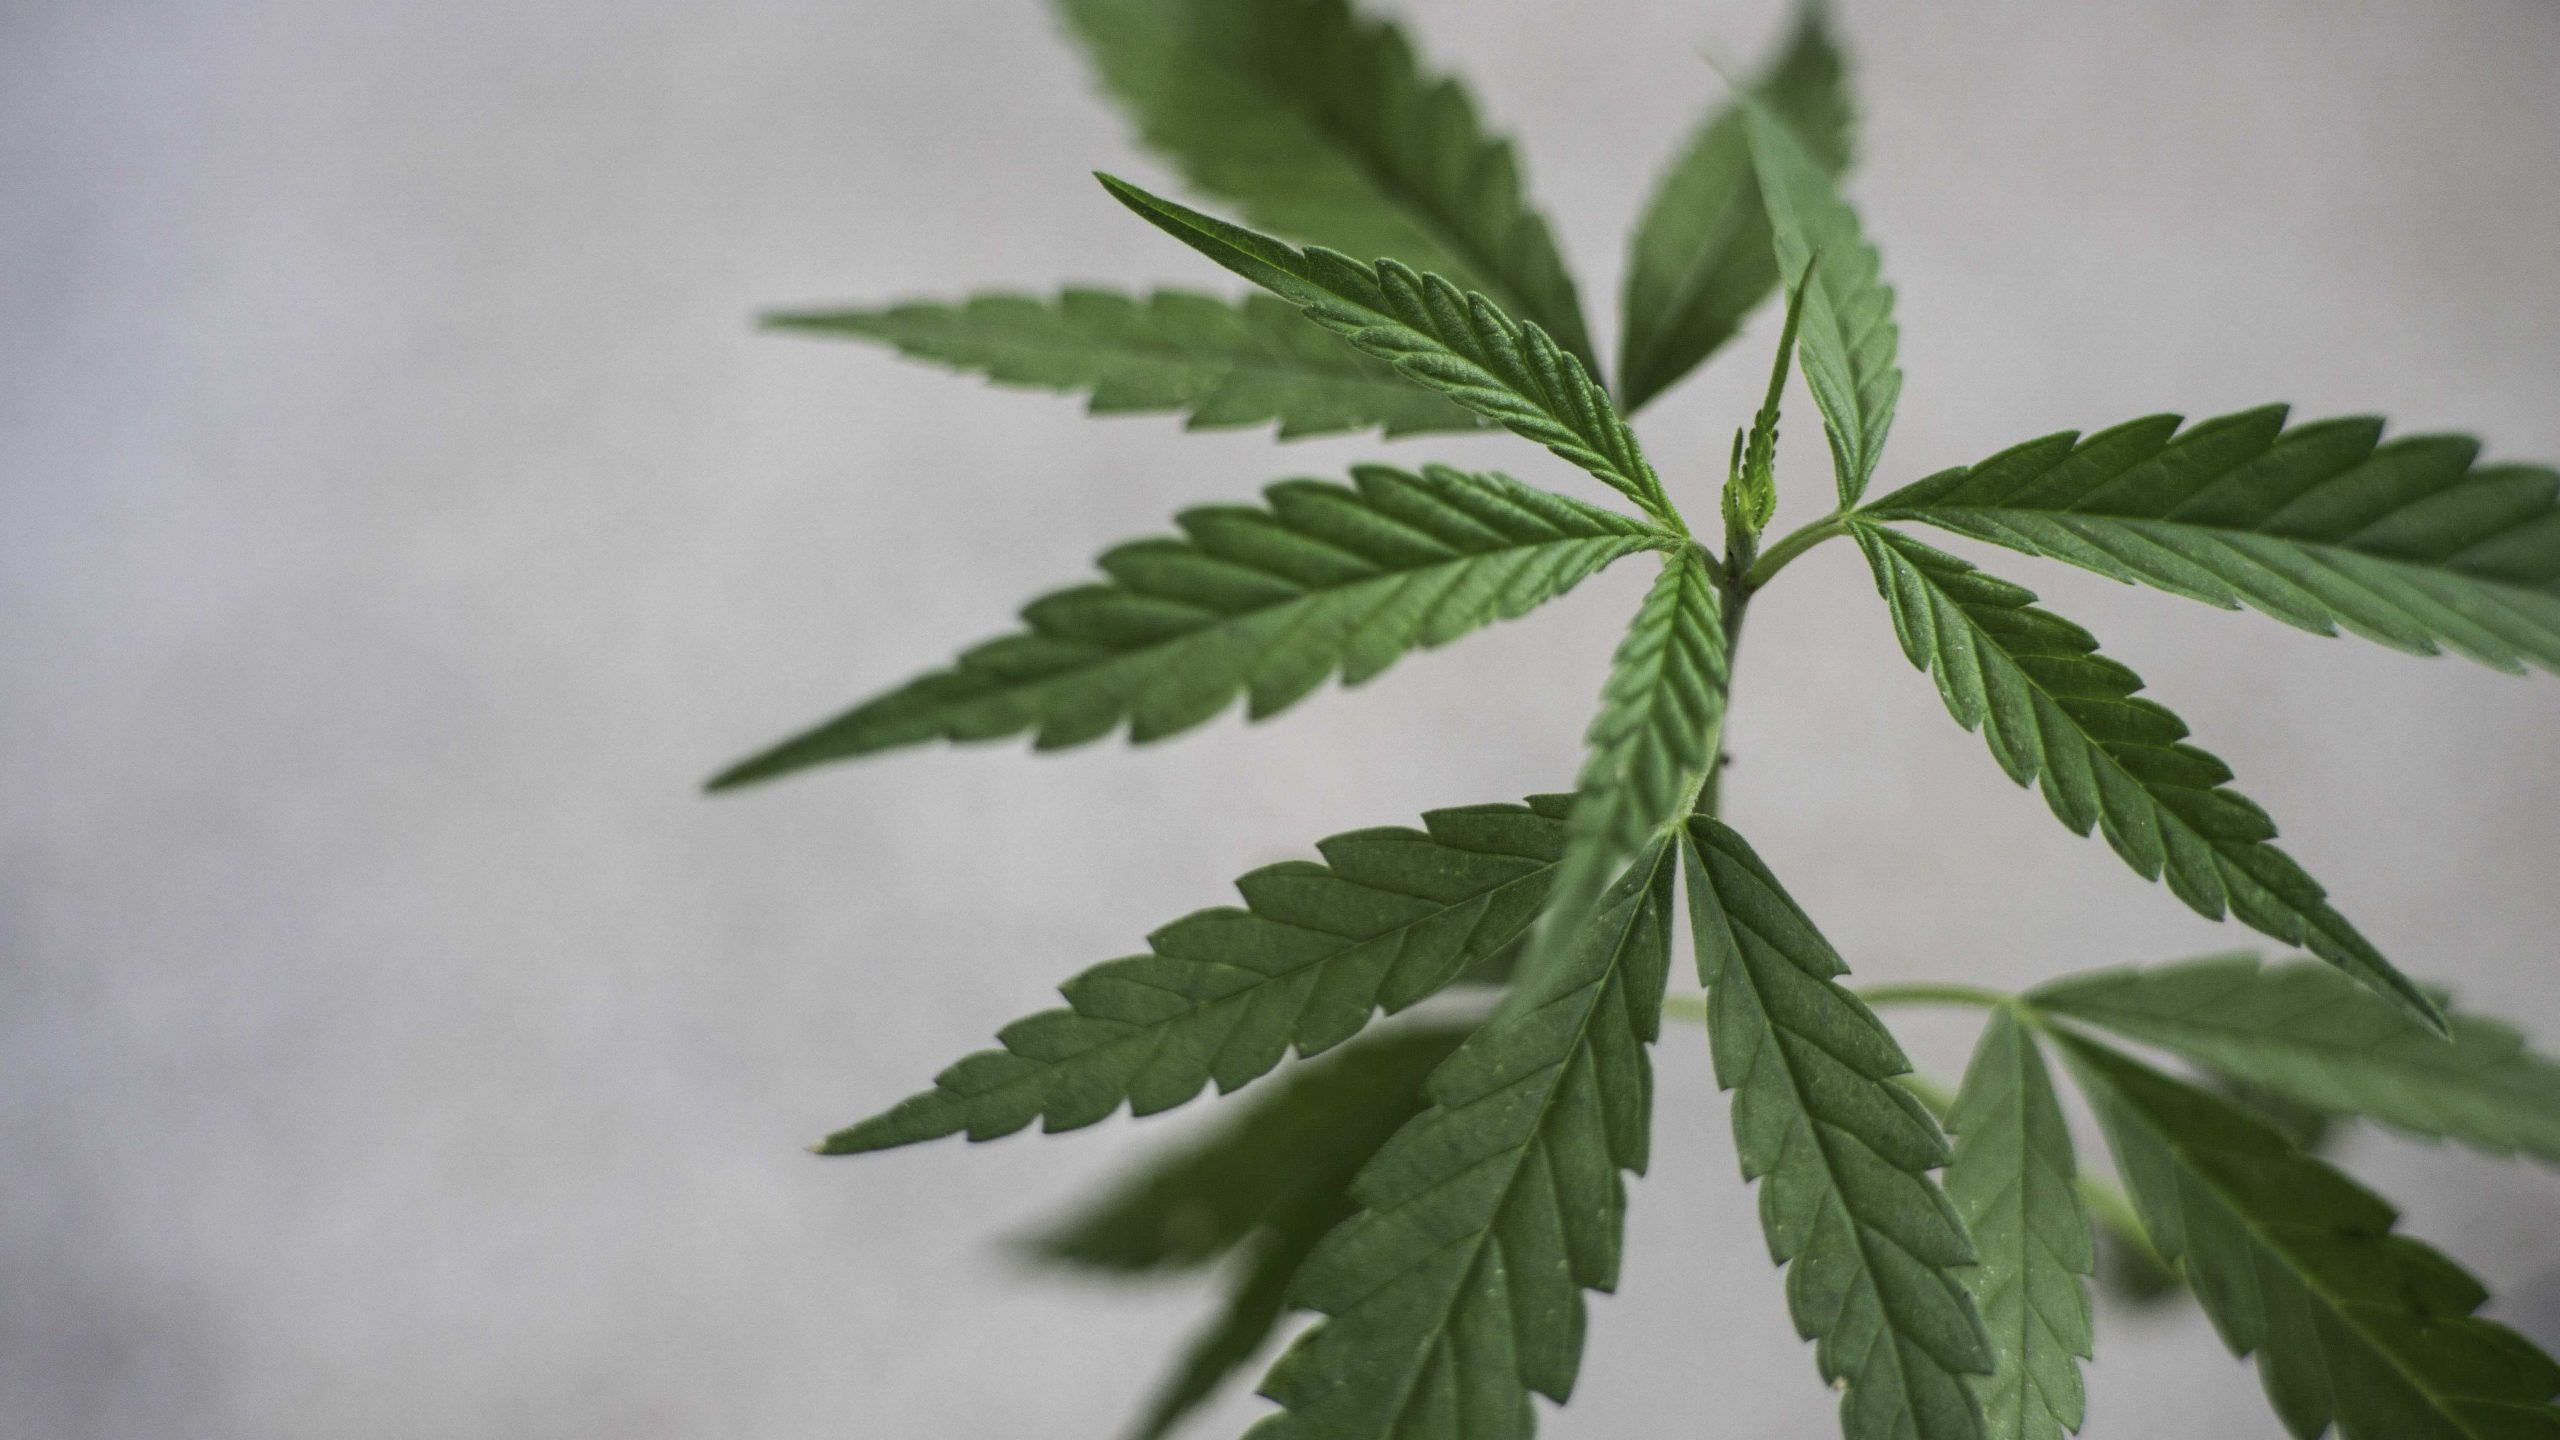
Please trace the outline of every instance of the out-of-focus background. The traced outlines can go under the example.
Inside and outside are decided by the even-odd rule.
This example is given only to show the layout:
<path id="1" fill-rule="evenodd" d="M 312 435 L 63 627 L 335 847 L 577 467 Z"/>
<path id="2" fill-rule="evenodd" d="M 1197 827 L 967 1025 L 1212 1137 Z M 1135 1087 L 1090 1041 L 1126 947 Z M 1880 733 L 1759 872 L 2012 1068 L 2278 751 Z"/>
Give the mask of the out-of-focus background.
<path id="1" fill-rule="evenodd" d="M 1630 566 L 1550 609 L 1255 728 L 1233 719 L 1151 750 L 928 749 L 711 802 L 694 785 L 713 766 L 1002 627 L 1014 604 L 1184 506 L 1373 456 L 1447 457 L 1598 495 L 1559 463 L 1509 439 L 1273 443 L 990 389 L 869 350 L 751 334 L 760 306 L 1222 276 L 1118 209 L 1086 176 L 1104 165 L 1160 183 L 1045 12 L 1026 2 L 17 0 L 0 17 L 0 1433 L 25 1437 L 1100 1436 L 1115 1433 L 1207 1296 L 1080 1286 L 1025 1272 L 997 1246 L 1204 1110 L 1062 1136 L 821 1163 L 798 1146 L 908 1092 L 1070 975 L 1325 833 L 1568 784 L 1607 650 L 1644 579 Z M 1886 485 L 2055 429 L 2278 400 L 2483 435 L 2494 457 L 2560 458 L 2560 10 L 2538 0 L 2256 0 L 2114 6 L 1846 4 L 1865 122 L 1852 190 L 1900 288 L 1907 382 Z M 2100 633 L 2229 760 L 2350 913 L 2406 967 L 2560 1042 L 2560 683 L 2321 639 L 2010 557 L 1996 562 Z M 1826 548 L 1758 606 L 1734 716 L 1731 809 L 1865 977 L 1963 976 L 1991 983 L 2236 945 L 2014 790 L 1900 657 L 1856 554 Z M 1825 1434 L 1831 1400 L 1789 1329 L 1695 1034 L 1661 1045 L 1657 1166 L 1637 1187 L 1624 1293 L 1596 1302 L 1589 1364 L 1553 1436 Z M 1512 133 L 1608 333 L 1627 223 L 1674 144 L 1721 89 L 1700 51 L 1747 62 L 1783 24 L 1770 2 L 1411 0 L 1394 5 Z M 2551 1173 L 2359 1133 L 2346 1158 L 2505 1294 L 2499 1315 L 2560 1343 L 2560 1188 Z M 2092 1437 L 2276 1436 L 2249 1374 L 2185 1308 L 2101 1313 Z M 1764 373 L 1774 314 L 1643 424 L 1674 489 L 1701 508 Z M 1827 468 L 1800 390 L 1782 464 L 1786 524 L 1826 504 Z M 1915 1051 L 1951 1075 L 1967 1023 L 1915 1016 Z M 1196 1432 L 1230 1435 L 1262 1405 L 1238 1393 Z"/>

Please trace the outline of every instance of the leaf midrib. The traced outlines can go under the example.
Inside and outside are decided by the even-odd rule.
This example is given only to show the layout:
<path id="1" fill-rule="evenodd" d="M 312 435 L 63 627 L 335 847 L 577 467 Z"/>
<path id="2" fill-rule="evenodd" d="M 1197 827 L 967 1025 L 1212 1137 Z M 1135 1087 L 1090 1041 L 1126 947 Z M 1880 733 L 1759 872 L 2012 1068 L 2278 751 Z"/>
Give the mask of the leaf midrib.
<path id="1" fill-rule="evenodd" d="M 2109 511 L 1935 502 L 1921 505 L 1887 506 L 1863 513 L 1878 519 L 1910 518 L 1933 524 L 1936 514 L 1982 515 L 2005 524 L 2016 525 L 2015 517 L 2064 522 L 2077 519 L 2100 520 L 2139 532 L 2157 544 L 2162 533 L 2202 536 L 2245 554 L 2245 541 L 2278 542 L 2305 550 L 2434 578 L 2450 578 L 2543 601 L 2560 600 L 2560 588 L 2541 588 L 2458 568 L 2447 562 L 2429 562 L 2382 554 L 2340 542 L 2246 528 L 2152 516 L 2131 516 Z M 2323 561 L 2335 568 L 2337 561 Z"/>
<path id="2" fill-rule="evenodd" d="M 968 705 L 995 698 L 1025 702 L 1056 687 L 1090 683 L 1097 674 L 1128 668 L 1144 671 L 1185 647 L 1235 638 L 1233 632 L 1298 609 L 1298 615 L 1286 617 L 1291 627 L 1327 603 L 1355 600 L 1373 588 L 1395 589 L 1497 559 L 1551 550 L 1561 552 L 1580 546 L 1623 546 L 1611 560 L 1645 549 L 1659 549 L 1670 543 L 1669 537 L 1639 530 L 1553 537 L 1485 550 L 1462 552 L 1408 569 L 1387 570 L 1333 587 L 1310 587 L 1238 561 L 1226 561 L 1283 584 L 1300 586 L 1296 594 L 1240 610 L 1214 611 L 1177 597 L 1143 597 L 1202 611 L 1214 618 L 1194 629 L 1128 649 L 1104 649 L 1095 641 L 1072 641 L 1101 651 L 1098 657 L 1026 681 L 1002 684 L 983 693 L 959 698 L 955 704 Z M 1286 640 L 1286 631 L 1261 648 L 1264 655 Z M 1328 680 L 1342 668 L 1338 661 L 1325 672 Z M 1238 688 L 1250 689 L 1249 675 Z M 1414 649 L 1434 648 L 1417 642 Z M 957 673 L 975 674 L 963 666 Z M 1121 707 L 1134 709 L 1134 700 Z"/>

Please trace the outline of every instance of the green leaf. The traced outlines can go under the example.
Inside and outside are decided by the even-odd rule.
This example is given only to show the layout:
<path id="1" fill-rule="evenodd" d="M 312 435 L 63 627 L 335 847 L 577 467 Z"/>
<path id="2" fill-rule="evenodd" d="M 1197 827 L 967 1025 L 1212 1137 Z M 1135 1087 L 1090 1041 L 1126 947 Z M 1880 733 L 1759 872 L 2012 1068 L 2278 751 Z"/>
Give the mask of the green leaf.
<path id="1" fill-rule="evenodd" d="M 1141 1117 L 1180 1105 L 1211 1083 L 1226 1093 L 1270 1071 L 1292 1046 L 1309 1057 L 1351 1038 L 1377 1009 L 1393 1014 L 1432 994 L 1463 970 L 1515 941 L 1537 914 L 1564 846 L 1566 797 L 1544 796 L 1523 806 L 1485 805 L 1430 812 L 1421 833 L 1401 826 L 1354 831 L 1319 842 L 1323 863 L 1294 861 L 1259 869 L 1237 881 L 1246 906 L 1199 911 L 1150 935 L 1151 953 L 1098 965 L 1060 987 L 1071 1008 L 1041 1012 L 1004 1028 L 1002 1049 L 977 1052 L 942 1072 L 933 1088 L 828 1139 L 826 1153 L 856 1153 L 929 1140 L 965 1130 L 973 1141 L 1011 1134 L 1039 1118 L 1051 1132 L 1097 1123 L 1125 1102 Z"/>
<path id="2" fill-rule="evenodd" d="M 1325 1234 L 1356 1211 L 1348 1191 L 1354 1177 L 1393 1132 L 1422 1110 L 1424 1080 L 1471 1031 L 1467 1027 L 1435 1026 L 1366 1036 L 1291 1071 L 1210 1135 L 1161 1157 L 1096 1206 L 1034 1244 L 1047 1257 L 1119 1272 L 1199 1265 L 1220 1254 L 1235 1253 L 1221 1310 L 1192 1342 L 1147 1408 L 1135 1433 L 1139 1440 L 1161 1437 L 1263 1349 L 1283 1317 L 1287 1288 Z"/>
<path id="3" fill-rule="evenodd" d="M 2529 1050 L 2519 1032 L 2498 1021 L 2457 1011 L 2450 1014 L 2451 1044 L 2408 1024 L 2397 1009 L 2318 964 L 2295 962 L 2266 966 L 2250 955 L 2227 955 L 2149 967 L 2112 969 L 2059 979 L 2027 997 L 2040 1008 L 2158 1046 L 2213 1071 L 2323 1111 L 2362 1115 L 2419 1135 L 2455 1140 L 2497 1154 L 2523 1153 L 2560 1164 L 2560 1063 Z"/>
<path id="4" fill-rule="evenodd" d="M 1569 820 L 1570 837 L 1545 917 L 1521 957 L 1506 1007 L 1516 1012 L 1542 1005 L 1570 980 L 1574 941 L 1590 908 L 1628 858 L 1668 833 L 1682 817 L 1714 762 L 1720 738 L 1728 676 L 1720 605 L 1707 560 L 1692 546 L 1670 555 L 1614 655 L 1598 711 L 1587 733 L 1588 753 Z"/>
<path id="5" fill-rule="evenodd" d="M 2224 1341 L 2237 1355 L 2255 1356 L 2270 1403 L 2294 1436 L 2312 1440 L 2334 1425 L 2344 1440 L 2542 1440 L 2559 1434 L 2560 1367 L 2515 1333 L 2474 1315 L 2487 1293 L 2451 1260 L 2417 1240 L 2391 1232 L 2398 1216 L 2388 1204 L 2322 1161 L 2303 1155 L 2244 1110 L 2088 1039 L 2063 1034 L 2057 1040 L 2090 1099 L 2153 1238 L 2181 1267 Z"/>
<path id="6" fill-rule="evenodd" d="M 1909 1071 L 1909 1062 L 1875 1014 L 1836 981 L 1848 968 L 1740 836 L 1714 820 L 1696 816 L 1686 826 L 1687 889 L 1701 974 L 1709 990 L 1708 1025 L 1718 1083 L 1734 1093 L 1733 1131 L 1745 1179 L 1760 1180 L 1760 1214 L 1772 1259 L 1787 1269 L 1787 1302 L 1799 1334 L 1814 1341 L 1821 1378 L 1842 1390 L 1841 1423 L 1848 1440 L 1939 1440 L 1986 1435 L 1981 1404 L 1966 1378 L 1991 1372 L 1993 1349 L 1962 1276 L 1977 1256 L 1956 1208 L 1928 1174 L 1951 1158 L 1944 1137 L 1923 1102 L 1891 1078 Z"/>
<path id="7" fill-rule="evenodd" d="M 1624 330 L 1619 377 L 1626 407 L 1630 414 L 1667 389 L 1734 335 L 1747 315 L 1777 287 L 1780 276 L 1738 105 L 1718 108 L 1662 177 L 1631 242 L 1623 302 Z M 1789 125 L 1825 174 L 1837 176 L 1849 163 L 1853 123 L 1843 58 L 1828 29 L 1822 4 L 1805 4 L 1785 47 L 1751 84 L 1751 92 Z"/>
<path id="8" fill-rule="evenodd" d="M 1294 1301 L 1328 1316 L 1282 1355 L 1262 1389 L 1285 1408 L 1254 1427 L 1253 1440 L 1527 1440 L 1534 1426 L 1528 1392 L 1566 1400 L 1578 1367 L 1586 1321 L 1580 1290 L 1614 1288 L 1620 1262 L 1625 1205 L 1622 1170 L 1641 1172 L 1648 1158 L 1651 1075 L 1645 1047 L 1655 1038 L 1667 968 L 1671 867 L 1663 841 L 1623 875 L 1577 943 L 1571 985 L 1534 1011 L 1494 1021 L 1463 1044 L 1426 1086 L 1433 1106 L 1390 1140 L 1353 1187 L 1361 1212 L 1329 1236 L 1302 1273 Z"/>
<path id="9" fill-rule="evenodd" d="M 1979 1252 L 1979 1264 L 1965 1275 L 1992 1339 L 1994 1372 L 1976 1382 L 1991 1440 L 2052 1440 L 2078 1432 L 2085 1415 L 2085 1393 L 2077 1362 L 2093 1354 L 2092 1316 L 2085 1280 L 2095 1265 L 2090 1223 L 2079 1194 L 2073 1145 L 2043 1058 L 2032 1036 L 2008 1009 L 1994 1010 L 1973 1055 L 1948 1122 L 1955 1144 L 1944 1185 Z"/>
<path id="10" fill-rule="evenodd" d="M 1209 1133 L 1154 1157 L 1139 1171 L 1076 1216 L 1029 1241 L 1027 1248 L 1041 1258 L 1104 1271 L 1133 1272 L 1197 1267 L 1225 1254 L 1255 1230 L 1329 1192 L 1338 1197 L 1384 1140 L 1421 1108 L 1421 1084 L 1471 1030 L 1466 1026 L 1432 1025 L 1365 1036 L 1288 1069 Z"/>
<path id="11" fill-rule="evenodd" d="M 2434 1001 L 2399 971 L 2326 901 L 2324 889 L 2273 842 L 2277 828 L 2259 807 L 2225 785 L 2232 775 L 2222 761 L 2186 742 L 2187 726 L 2167 709 L 2138 695 L 2143 683 L 2133 670 L 2101 656 L 2087 631 L 2032 604 L 2036 596 L 1906 536 L 1859 521 L 1850 527 L 1869 560 L 1907 656 L 1933 676 L 1950 713 L 1968 730 L 1979 728 L 2001 767 L 2021 786 L 2039 782 L 2053 814 L 2077 835 L 2096 830 L 2145 879 L 2164 880 L 2176 896 L 2206 918 L 2232 917 L 2281 941 L 2302 945 L 2443 1034 L 2445 1023 Z"/>
<path id="12" fill-rule="evenodd" d="M 1774 466 L 1783 392 L 1795 350 L 1808 272 L 1790 291 L 1777 352 L 1763 404 L 1757 412 L 1746 436 L 1737 436 L 1737 460 L 1730 474 L 1725 494 L 1725 515 L 1729 544 L 1740 544 L 1738 555 L 1756 555 L 1756 539 L 1774 514 L 1777 499 Z M 1737 559 L 1732 563 L 1747 568 L 1747 560 Z"/>
<path id="13" fill-rule="evenodd" d="M 1328 249 L 1303 250 L 1157 197 L 1106 174 L 1100 182 L 1133 211 L 1227 269 L 1273 292 L 1360 349 L 1392 363 L 1407 378 L 1501 424 L 1590 473 L 1676 528 L 1677 516 L 1631 430 L 1580 360 L 1534 323 L 1514 319 L 1482 294 L 1466 293 L 1438 274 L 1421 273 L 1392 258 L 1365 265 Z"/>
<path id="14" fill-rule="evenodd" d="M 1881 281 L 1879 253 L 1864 237 L 1855 213 L 1838 195 L 1824 166 L 1782 119 L 1762 103 L 1744 99 L 1745 132 L 1768 215 L 1780 274 L 1801 274 L 1812 267 L 1802 324 L 1802 369 L 1826 424 L 1842 507 L 1853 505 L 1864 491 L 1884 447 L 1901 386 L 1893 291 Z"/>
<path id="15" fill-rule="evenodd" d="M 927 674 L 742 762 L 712 780 L 715 790 L 930 740 L 990 741 L 1033 730 L 1036 748 L 1055 749 L 1101 739 L 1126 722 L 1132 742 L 1156 740 L 1208 722 L 1243 692 L 1249 718 L 1264 719 L 1301 699 L 1338 671 L 1350 686 L 1370 680 L 1409 650 L 1445 644 L 1496 620 L 1519 617 L 1625 554 L 1666 545 L 1668 538 L 1635 520 L 1493 474 L 1355 466 L 1354 488 L 1299 478 L 1266 489 L 1267 507 L 1205 506 L 1176 517 L 1184 534 L 1122 544 L 1099 559 L 1106 581 L 1051 593 L 1023 609 L 1024 630 L 968 649 L 951 668 Z"/>
<path id="16" fill-rule="evenodd" d="M 788 313 L 767 317 L 772 328 L 880 340 L 909 356 L 985 375 L 999 384 L 1090 394 L 1093 414 L 1181 410 L 1192 428 L 1249 426 L 1277 419 L 1281 438 L 1380 427 L 1387 434 L 1480 429 L 1487 422 L 1447 400 L 1417 390 L 1386 364 L 1318 331 L 1283 303 L 1257 293 L 1237 303 L 1183 291 L 1159 290 L 1143 297 L 1072 287 L 1051 302 L 1024 295 L 982 294 L 959 304 L 911 303 L 880 309 Z"/>
<path id="17" fill-rule="evenodd" d="M 1535 322 L 1596 369 L 1574 286 L 1546 222 L 1527 200 L 1511 143 L 1487 135 L 1466 92 L 1455 80 L 1425 72 L 1397 26 L 1358 15 L 1344 0 L 1064 0 L 1063 10 L 1090 48 L 1106 85 L 1129 107 L 1147 143 L 1172 158 L 1199 188 L 1235 200 L 1254 224 L 1363 257 L 1392 257 L 1488 294 L 1511 313 Z"/>
<path id="18" fill-rule="evenodd" d="M 2532 664 L 2560 674 L 2560 470 L 2522 465 L 2477 466 L 2478 442 L 2458 435 L 2419 435 L 2383 442 L 2381 420 L 2349 417 L 2285 427 L 2286 406 L 2271 406 L 2203 422 L 2180 434 L 2178 416 L 2154 416 L 2083 438 L 2070 431 L 2020 445 L 1975 466 L 1942 472 L 1882 499 L 1870 514 L 1915 520 L 2228 608 L 2247 606 L 2317 634 L 2345 631 L 2416 654 L 2452 651 L 2512 673 Z"/>

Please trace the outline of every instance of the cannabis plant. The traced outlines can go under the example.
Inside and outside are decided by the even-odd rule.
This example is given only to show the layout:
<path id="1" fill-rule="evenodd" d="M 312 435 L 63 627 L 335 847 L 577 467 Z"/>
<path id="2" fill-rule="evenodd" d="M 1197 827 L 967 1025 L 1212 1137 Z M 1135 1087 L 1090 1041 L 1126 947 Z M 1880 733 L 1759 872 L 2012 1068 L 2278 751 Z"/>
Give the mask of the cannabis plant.
<path id="1" fill-rule="evenodd" d="M 1531 1434 L 1534 1394 L 1567 1399 L 1585 1338 L 1584 1296 L 1618 1279 L 1627 1175 L 1646 1166 L 1652 1092 L 1648 1053 L 1666 1013 L 1703 1027 L 1790 1315 L 1853 1440 L 2049 1437 L 2080 1429 L 2098 1235 L 2189 1291 L 2296 1437 L 2560 1437 L 2560 1365 L 2477 1312 L 2483 1287 L 2315 1150 L 2332 1116 L 2560 1162 L 2560 1067 L 2398 969 L 2276 842 L 2277 827 L 2134 673 L 2028 591 L 1920 538 L 1933 529 L 2301 627 L 2499 667 L 2560 670 L 2560 473 L 2478 459 L 2473 440 L 2259 408 L 2187 426 L 2171 415 L 2035 439 L 1871 497 L 1900 392 L 1893 291 L 1838 182 L 1853 128 L 1840 51 L 1814 10 L 1690 137 L 1635 227 L 1616 360 L 1605 372 L 1555 240 L 1463 88 L 1421 66 L 1400 30 L 1332 0 L 1063 0 L 1066 18 L 1150 146 L 1256 229 L 1101 176 L 1110 197 L 1261 294 L 1065 292 L 776 317 L 784 328 L 867 338 L 1004 383 L 1089 393 L 1094 411 L 1180 411 L 1194 427 L 1276 423 L 1279 433 L 1507 430 L 1567 460 L 1611 494 L 1569 495 L 1437 464 L 1354 466 L 1346 482 L 1293 478 L 1102 554 L 1099 579 L 1032 600 L 1016 629 L 731 768 L 721 788 L 924 742 L 1163 740 L 1244 702 L 1254 720 L 1554 599 L 1622 560 L 1654 572 L 1612 661 L 1571 793 L 1433 811 L 1419 826 L 1350 830 L 1238 881 L 1243 905 L 1197 911 L 1062 985 L 1066 1005 L 1015 1021 L 916 1095 L 825 1140 L 825 1154 L 1079 1127 L 1249 1089 L 1228 1115 L 1038 1242 L 1058 1259 L 1130 1273 L 1227 1263 L 1228 1300 L 1141 1421 L 1155 1437 L 1255 1356 L 1292 1308 L 1316 1314 L 1267 1373 L 1257 1440 L 1494 1440 Z M 1755 598 L 1808 548 L 1836 538 L 1862 551 L 1901 648 L 2011 780 L 2203 916 L 2233 918 L 2303 957 L 2232 955 L 2059 977 L 2016 996 L 1958 983 L 1867 988 L 1715 802 L 1736 642 Z M 1712 517 L 1680 506 L 1627 419 L 1717 349 L 1773 294 L 1784 298 L 1766 402 L 1736 433 Z M 1831 513 L 1768 544 L 1783 382 L 1799 367 L 1819 413 L 1837 491 Z M 1917 1077 L 1877 1010 L 1911 1001 L 1979 1006 L 1982 1038 L 1952 1092 Z M 2075 1157 L 2053 1061 L 2095 1112 L 2122 1188 Z M 1665 1000 L 1680 890 L 1705 1001 Z"/>

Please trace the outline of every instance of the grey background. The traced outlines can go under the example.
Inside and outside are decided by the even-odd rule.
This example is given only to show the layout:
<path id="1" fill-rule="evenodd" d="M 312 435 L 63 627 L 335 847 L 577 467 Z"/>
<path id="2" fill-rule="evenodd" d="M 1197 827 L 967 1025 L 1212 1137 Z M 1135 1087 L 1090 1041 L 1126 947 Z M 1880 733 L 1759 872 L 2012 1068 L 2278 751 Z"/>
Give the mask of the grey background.
<path id="1" fill-rule="evenodd" d="M 1074 1436 L 1112 1433 L 1206 1299 L 1026 1277 L 994 1245 L 1200 1112 L 1062 1137 L 821 1164 L 796 1146 L 905 1093 L 1067 976 L 1325 832 L 1562 785 L 1638 566 L 1536 616 L 1254 729 L 1232 719 L 1152 751 L 927 750 L 712 803 L 691 788 L 715 764 L 1000 627 L 1014 603 L 1182 506 L 1381 453 L 1374 438 L 1272 445 L 989 390 L 862 350 L 750 334 L 759 306 L 1088 281 L 1221 280 L 1116 208 L 1085 177 L 1097 165 L 1162 182 L 1030 4 L 16 0 L 0 19 L 0 1091 L 0 1432 L 12 1436 Z M 2560 9 L 2524 0 L 2050 6 L 1850 4 L 1867 123 L 1854 193 L 1901 286 L 1907 385 L 1886 484 L 2055 428 L 2280 399 L 2484 434 L 2494 456 L 2559 458 Z M 2107 637 L 2285 823 L 2292 847 L 2404 966 L 2558 1036 L 2550 938 L 2560 926 L 2560 690 L 2144 595 L 2015 559 L 2000 562 Z M 1757 608 L 1733 724 L 1733 811 L 1866 977 L 1963 976 L 1994 982 L 2235 944 L 2015 793 L 1898 656 L 1855 554 L 1827 548 Z M 1830 1402 L 1786 1325 L 1694 1034 L 1662 1045 L 1659 1163 L 1637 1190 L 1625 1293 L 1598 1301 L 1583 1389 L 1554 1436 L 1824 1434 Z M 1715 82 L 1697 53 L 1758 54 L 1773 4 L 1403 4 L 1511 130 L 1607 326 L 1626 220 Z M 2511 1291 L 2504 1314 L 2560 1340 L 2560 1192 L 2549 1173 L 2364 1135 L 2348 1155 L 2435 1240 Z M 2273 1435 L 2247 1371 L 2178 1309 L 2103 1317 L 2092 1436 Z M 1766 315 L 1727 362 L 1644 418 L 1653 454 L 1697 507 L 1766 363 Z M 1394 446 L 1594 493 L 1550 459 L 1496 438 Z M 1798 393 L 1782 523 L 1814 514 L 1829 480 Z M 1947 1074 L 1965 1022 L 1915 1016 L 1914 1048 Z M 1230 1434 L 1261 1405 L 1239 1394 L 1198 1432 Z"/>

